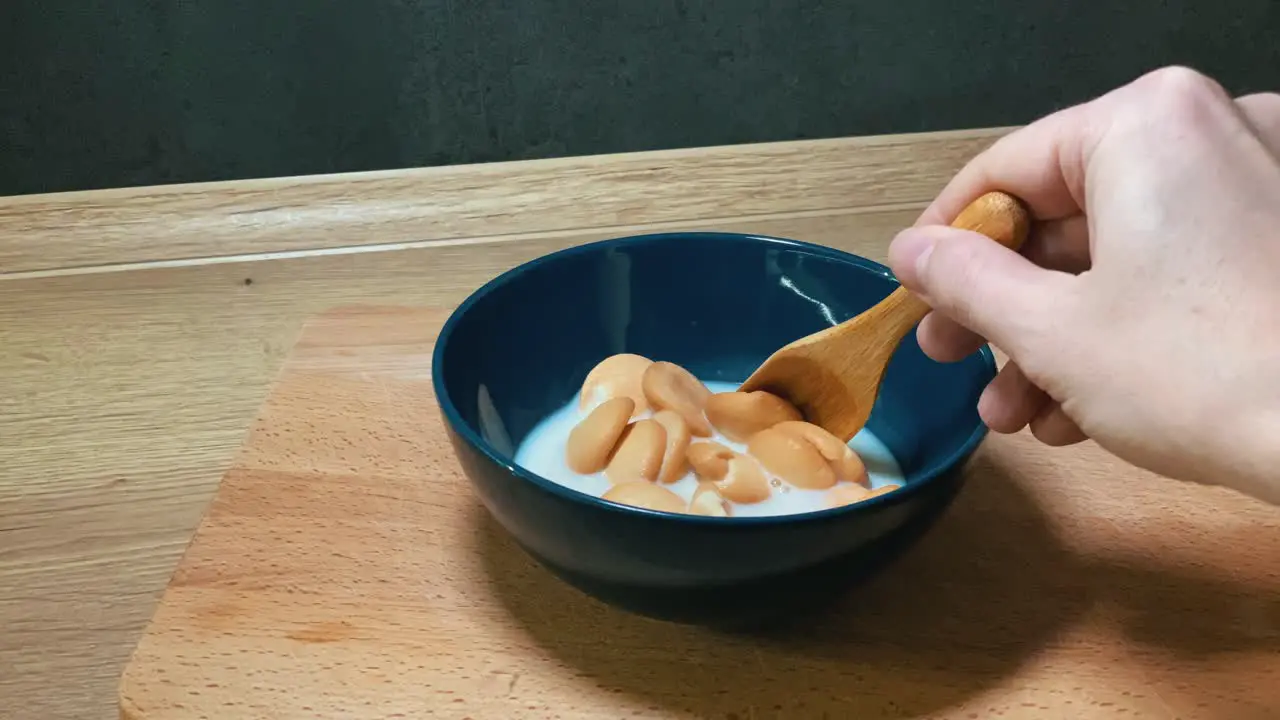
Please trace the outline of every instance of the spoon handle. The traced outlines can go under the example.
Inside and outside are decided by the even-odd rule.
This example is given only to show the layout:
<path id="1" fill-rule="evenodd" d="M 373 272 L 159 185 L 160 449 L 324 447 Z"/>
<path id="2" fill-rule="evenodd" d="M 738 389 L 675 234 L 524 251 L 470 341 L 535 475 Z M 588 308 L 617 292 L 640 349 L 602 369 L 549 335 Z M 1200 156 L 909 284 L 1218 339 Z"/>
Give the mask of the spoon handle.
<path id="1" fill-rule="evenodd" d="M 951 227 L 978 232 L 1015 251 L 1019 250 L 1029 234 L 1031 220 L 1029 211 L 1021 200 L 1009 194 L 998 191 L 992 191 L 981 196 L 965 207 L 951 224 Z"/>
<path id="2" fill-rule="evenodd" d="M 964 208 L 952 223 L 951 227 L 978 232 L 1015 251 L 1019 250 L 1029 234 L 1031 221 L 1029 211 L 1021 200 L 1004 192 L 992 191 L 981 196 Z M 924 301 L 904 287 L 899 287 L 877 305 L 877 309 L 885 324 L 886 332 L 891 325 L 898 341 L 918 324 L 931 309 Z"/>

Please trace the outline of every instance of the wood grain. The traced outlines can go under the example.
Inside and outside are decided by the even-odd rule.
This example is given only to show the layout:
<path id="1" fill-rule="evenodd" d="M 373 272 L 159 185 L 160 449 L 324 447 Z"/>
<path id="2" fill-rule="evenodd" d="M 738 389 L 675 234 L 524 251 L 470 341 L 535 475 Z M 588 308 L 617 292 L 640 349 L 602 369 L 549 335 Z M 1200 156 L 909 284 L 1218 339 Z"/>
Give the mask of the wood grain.
<path id="1" fill-rule="evenodd" d="M 963 162 L 1008 129 L 991 129 L 839 140 L 822 140 L 326 176 L 13 197 L 0 205 L 0 273 L 258 253 L 358 247 L 674 222 L 680 223 L 883 206 L 923 206 Z"/>
<path id="2" fill-rule="evenodd" d="M 746 215 L 698 220 L 672 211 L 655 223 L 646 199 L 669 197 L 664 176 L 610 172 L 616 157 L 555 161 L 573 180 L 552 173 L 541 200 L 524 206 L 564 208 L 567 215 L 550 231 L 539 212 L 504 215 L 495 194 L 509 172 L 522 177 L 524 163 L 489 167 L 479 176 L 463 169 L 370 174 L 348 179 L 343 176 L 106 191 L 0 200 L 0 536 L 0 716 L 8 720 L 53 720 L 116 717 L 119 673 L 305 317 L 341 303 L 410 304 L 448 309 L 483 281 L 517 263 L 553 249 L 608 236 L 669 229 L 730 229 L 808 239 L 883 260 L 886 243 L 962 163 L 1002 131 L 947 133 L 955 149 L 939 156 L 936 135 L 832 141 L 827 163 L 807 164 L 808 143 L 787 144 L 790 155 L 780 163 L 731 162 L 734 150 L 713 149 L 715 172 L 702 172 L 697 150 L 676 153 L 702 184 L 681 184 L 682 208 L 734 208 Z M 1182 519 L 1186 503 L 1133 506 L 1123 484 L 1112 488 L 1106 465 L 1059 464 L 1051 454 L 1039 472 L 1082 485 L 1091 502 L 1107 506 L 1116 539 L 1147 532 L 1151 543 L 1189 532 L 1189 542 L 1225 533 L 1241 547 L 1257 546 L 1257 510 L 1220 509 L 1213 532 Z M 752 195 L 777 187 L 822 188 L 865 172 L 864 153 L 885 143 L 897 149 L 869 172 L 912 201 L 887 205 L 873 188 L 830 210 L 801 210 L 775 198 L 767 204 Z M 1223 595 L 1230 608 L 1192 622 L 1201 635 L 1275 637 L 1276 620 L 1272 608 L 1250 591 Z M 1197 689 L 1218 684 L 1229 694 L 1235 666 L 1258 665 L 1250 656 L 1175 650 L 1179 658 L 1192 657 L 1201 674 L 1190 681 Z M 1200 607 L 1212 602 L 1199 593 L 1186 601 L 1158 574 L 1143 598 Z M 1108 701 L 1133 688 L 1105 676 L 1103 684 L 1055 695 Z M 627 220 L 605 218 L 591 207 L 604 194 L 630 197 Z M 1025 556 L 997 547 L 992 560 L 1044 562 L 1062 554 L 1032 542 Z M 460 193 L 452 211 L 439 210 L 430 189 L 483 177 Z M 1092 505 L 1051 493 L 1036 500 L 1074 516 Z M 527 616 L 533 596 L 561 597 L 558 586 L 534 583 L 521 604 Z M 1062 586 L 1076 596 L 1046 599 L 1053 607 L 1082 605 L 1079 586 Z M 1232 555 L 1175 560 L 1217 569 Z M 289 212 L 274 212 L 263 193 L 287 196 Z M 487 674 L 485 689 L 500 693 L 509 675 Z M 1024 612 L 1034 597 L 996 597 Z M 602 671 L 622 678 L 626 666 L 613 660 Z M 1184 673 L 1154 678 L 1173 685 L 1186 681 Z M 1121 608 L 1129 622 L 1141 623 L 1143 612 Z M 1107 577 L 1094 576 L 1084 587 L 1098 589 Z M 551 652 L 571 639 L 551 639 Z M 704 657 L 689 649 L 690 664 Z M 1054 642 L 1074 643 L 1068 632 Z"/>
<path id="3" fill-rule="evenodd" d="M 291 237 L 287 216 L 257 236 L 252 255 L 218 256 L 217 243 L 179 223 L 152 238 L 154 247 L 185 243 L 199 259 L 128 264 L 103 257 L 101 267 L 52 267 L 70 258 L 37 263 L 50 271 L 0 275 L 0 696 L 5 720 L 115 717 L 118 676 L 166 581 L 304 318 L 333 305 L 357 302 L 451 307 L 479 284 L 519 262 L 562 247 L 616 235 L 675 229 L 726 229 L 808 239 L 881 259 L 892 233 L 912 221 L 920 208 L 851 208 L 764 216 L 454 239 L 430 243 L 331 248 L 331 252 L 282 252 L 273 242 Z M 241 185 L 227 182 L 185 197 L 185 213 L 233 224 Z M 144 218 L 150 193 L 185 192 L 181 188 L 77 194 L 76 203 Z M 93 247 L 100 229 L 86 220 L 65 226 L 61 247 Z M 2 240 L 35 254 L 46 237 L 17 233 Z M 854 167 L 861 142 L 850 141 L 846 153 Z M 744 164 L 731 172 L 754 177 L 760 170 Z M 329 200 L 323 193 L 311 199 L 317 209 Z M 809 182 L 775 173 L 777 182 Z M 372 218 L 379 198 L 366 194 Z M 900 170 L 913 178 L 908 161 Z M 735 184 L 730 175 L 715 184 Z M 0 215 L 11 201 L 0 199 Z"/>
<path id="4" fill-rule="evenodd" d="M 1280 519 L 1273 509 L 1224 491 L 1181 485 L 1129 469 L 1090 445 L 1056 452 L 1025 436 L 992 438 L 978 453 L 966 491 L 934 532 L 880 579 L 849 596 L 840 609 L 773 636 L 734 636 L 646 620 L 610 609 L 570 589 L 531 562 L 481 509 L 453 460 L 430 392 L 429 353 L 442 311 L 353 307 L 328 313 L 307 326 L 186 553 L 121 682 L 123 718 L 319 717 L 562 718 L 922 718 L 1035 717 L 1264 718 L 1280 704 Z"/>

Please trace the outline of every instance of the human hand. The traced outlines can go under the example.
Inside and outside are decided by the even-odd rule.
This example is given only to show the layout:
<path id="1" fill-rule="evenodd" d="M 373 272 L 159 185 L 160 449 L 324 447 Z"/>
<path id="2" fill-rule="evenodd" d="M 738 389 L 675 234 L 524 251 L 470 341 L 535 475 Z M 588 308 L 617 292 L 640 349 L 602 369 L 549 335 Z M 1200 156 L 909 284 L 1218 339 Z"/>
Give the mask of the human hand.
<path id="1" fill-rule="evenodd" d="M 1122 459 L 1173 478 L 1225 485 L 1280 504 L 1280 94 L 1262 94 L 1233 99 L 1214 81 L 1186 68 L 1164 68 L 1087 103 L 1055 113 L 1002 138 L 958 173 L 912 228 L 901 233 L 890 247 L 890 265 L 901 281 L 935 308 L 917 329 L 920 347 L 936 361 L 958 361 L 988 340 L 1011 358 L 980 398 L 979 412 L 992 431 L 1010 433 L 1026 428 L 1047 445 L 1065 445 L 1091 438 Z M 1002 190 L 1025 199 L 1037 223 L 1021 256 L 977 234 L 945 227 L 969 201 L 988 190 Z"/>

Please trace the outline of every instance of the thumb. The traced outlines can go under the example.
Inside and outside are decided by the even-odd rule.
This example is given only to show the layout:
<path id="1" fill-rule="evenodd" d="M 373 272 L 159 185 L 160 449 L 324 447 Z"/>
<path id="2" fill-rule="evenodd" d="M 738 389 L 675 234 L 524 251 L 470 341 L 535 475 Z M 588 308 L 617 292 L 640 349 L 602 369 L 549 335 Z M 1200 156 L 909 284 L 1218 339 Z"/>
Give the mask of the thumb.
<path id="1" fill-rule="evenodd" d="M 889 247 L 889 265 L 904 286 L 920 295 L 932 307 L 957 323 L 987 339 L 1015 358 L 1037 336 L 1044 334 L 1054 323 L 1049 314 L 1054 299 L 1063 289 L 1062 283 L 1071 276 L 1038 267 L 1021 255 L 978 233 L 944 226 L 921 226 L 902 231 Z"/>

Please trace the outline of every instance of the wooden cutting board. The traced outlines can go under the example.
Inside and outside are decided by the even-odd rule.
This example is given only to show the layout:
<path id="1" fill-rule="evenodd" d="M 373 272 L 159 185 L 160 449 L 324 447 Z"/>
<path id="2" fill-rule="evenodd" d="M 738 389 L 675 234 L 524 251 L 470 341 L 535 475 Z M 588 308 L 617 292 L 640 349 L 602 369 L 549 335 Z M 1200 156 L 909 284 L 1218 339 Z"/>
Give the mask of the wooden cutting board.
<path id="1" fill-rule="evenodd" d="M 934 532 L 884 575 L 850 595 L 835 613 L 775 636 L 732 636 L 625 615 L 581 595 L 539 568 L 488 518 L 455 464 L 433 400 L 428 361 L 443 311 L 399 308 L 344 308 L 309 322 L 192 541 L 121 681 L 122 718 L 495 718 L 735 718 L 1225 718 L 1280 718 L 1280 511 L 1223 491 L 1177 484 L 1126 468 L 1091 446 L 1051 451 L 1025 435 L 990 438 L 971 465 L 972 481 Z"/>

